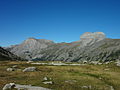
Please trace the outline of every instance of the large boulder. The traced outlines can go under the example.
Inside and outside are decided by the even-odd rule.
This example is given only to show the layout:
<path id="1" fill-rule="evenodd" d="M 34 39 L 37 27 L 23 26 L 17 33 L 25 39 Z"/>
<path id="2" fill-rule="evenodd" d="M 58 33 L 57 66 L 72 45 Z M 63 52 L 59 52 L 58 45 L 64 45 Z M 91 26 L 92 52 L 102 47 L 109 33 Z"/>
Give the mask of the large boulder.
<path id="1" fill-rule="evenodd" d="M 43 84 L 53 84 L 53 82 L 51 81 L 44 81 Z"/>
<path id="2" fill-rule="evenodd" d="M 13 68 L 7 68 L 7 71 L 15 71 L 15 69 Z"/>
<path id="3" fill-rule="evenodd" d="M 15 86 L 15 84 L 13 83 L 9 83 L 11 84 L 6 84 L 3 88 L 3 90 L 12 90 Z"/>
<path id="4" fill-rule="evenodd" d="M 22 71 L 25 72 L 31 72 L 36 71 L 36 67 L 29 67 L 27 68 L 26 68 Z"/>
<path id="5" fill-rule="evenodd" d="M 116 64 L 118 66 L 120 66 L 120 61 L 117 61 Z"/>

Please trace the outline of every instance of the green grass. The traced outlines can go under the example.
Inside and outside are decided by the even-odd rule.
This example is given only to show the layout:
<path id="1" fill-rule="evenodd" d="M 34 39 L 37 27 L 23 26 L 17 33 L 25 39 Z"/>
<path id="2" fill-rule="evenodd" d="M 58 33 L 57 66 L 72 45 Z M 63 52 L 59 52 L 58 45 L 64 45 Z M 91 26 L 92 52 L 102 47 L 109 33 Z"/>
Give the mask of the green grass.
<path id="1" fill-rule="evenodd" d="M 75 66 L 55 66 L 39 65 L 35 65 L 27 64 L 24 62 L 11 62 L 9 61 L 3 62 L 4 61 L 0 62 L 0 90 L 2 90 L 2 88 L 5 84 L 13 82 L 19 84 L 23 84 L 28 85 L 30 84 L 36 86 L 40 86 L 53 89 L 55 90 L 110 90 L 110 86 L 113 86 L 115 90 L 120 90 L 120 68 L 113 64 L 103 65 L 93 65 Z M 34 72 L 26 72 L 18 71 L 8 72 L 5 70 L 9 67 L 11 67 L 14 65 L 18 65 L 18 68 L 23 69 L 27 67 L 33 66 L 37 67 L 38 71 Z M 55 83 L 52 85 L 46 85 L 42 83 L 43 79 L 46 76 L 53 79 L 51 80 Z M 90 88 L 86 89 L 87 88 L 80 88 L 83 86 L 91 86 L 91 89 Z M 103 70 L 106 69 L 109 68 L 109 70 Z M 70 82 L 65 82 L 68 81 Z"/>

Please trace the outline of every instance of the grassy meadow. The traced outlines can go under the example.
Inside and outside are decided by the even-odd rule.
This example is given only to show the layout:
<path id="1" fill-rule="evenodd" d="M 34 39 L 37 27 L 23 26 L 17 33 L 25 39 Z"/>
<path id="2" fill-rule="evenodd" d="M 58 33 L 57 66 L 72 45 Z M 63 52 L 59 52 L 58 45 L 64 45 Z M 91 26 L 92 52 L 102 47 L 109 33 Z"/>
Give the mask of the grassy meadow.
<path id="1" fill-rule="evenodd" d="M 114 64 L 113 63 L 105 65 L 106 64 L 100 65 L 90 65 L 72 66 L 61 66 L 43 65 L 36 65 L 28 64 L 25 62 L 20 62 L 6 61 L 1 61 L 0 64 L 0 90 L 2 90 L 3 86 L 8 83 L 12 83 L 28 85 L 39 86 L 56 90 L 112 90 L 113 87 L 114 89 L 115 90 L 120 90 L 120 67 L 118 67 Z M 31 67 L 32 66 L 37 67 L 37 71 L 33 72 L 22 72 L 23 69 L 27 67 Z M 42 82 L 44 77 L 52 78 L 53 83 L 54 82 L 52 85 L 47 84 L 43 84 L 43 82 Z M 10 72 L 6 71 L 6 69 L 13 66 L 13 65 L 17 65 L 19 69 L 16 71 L 12 71 Z"/>

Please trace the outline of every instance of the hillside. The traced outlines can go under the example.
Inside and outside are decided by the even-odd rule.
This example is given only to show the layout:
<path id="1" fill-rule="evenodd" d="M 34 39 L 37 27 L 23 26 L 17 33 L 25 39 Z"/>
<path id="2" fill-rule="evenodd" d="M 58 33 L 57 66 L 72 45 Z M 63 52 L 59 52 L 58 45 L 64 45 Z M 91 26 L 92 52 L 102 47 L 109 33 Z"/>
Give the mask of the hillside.
<path id="1" fill-rule="evenodd" d="M 21 58 L 17 56 L 6 50 L 1 47 L 0 48 L 0 61 L 11 60 L 23 60 Z"/>
<path id="2" fill-rule="evenodd" d="M 120 40 L 118 39 L 110 39 L 106 38 L 106 35 L 102 32 L 97 32 L 93 33 L 89 32 L 87 32 L 80 36 L 80 40 L 78 41 L 73 42 L 69 43 L 54 43 L 54 42 L 49 40 L 35 39 L 31 38 L 26 40 L 21 44 L 17 45 L 7 48 L 8 50 L 17 55 L 23 58 L 31 60 L 41 60 L 46 61 L 44 60 L 53 61 L 59 60 L 62 61 L 84 61 L 82 60 L 91 61 L 111 61 L 120 59 Z"/>
<path id="3" fill-rule="evenodd" d="M 17 55 L 23 58 L 30 60 L 36 55 L 37 55 L 37 52 L 38 54 L 41 50 L 46 48 L 50 45 L 54 43 L 53 41 L 49 40 L 41 39 L 29 38 L 22 43 L 18 45 L 14 45 L 7 48 L 7 50 L 8 50 L 16 55 Z"/>

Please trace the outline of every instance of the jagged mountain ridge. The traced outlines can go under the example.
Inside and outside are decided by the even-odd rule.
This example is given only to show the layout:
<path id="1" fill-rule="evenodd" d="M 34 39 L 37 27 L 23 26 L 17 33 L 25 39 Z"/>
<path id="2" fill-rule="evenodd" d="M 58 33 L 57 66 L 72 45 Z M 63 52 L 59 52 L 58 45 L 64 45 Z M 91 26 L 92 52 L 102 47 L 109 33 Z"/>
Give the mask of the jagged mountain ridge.
<path id="1" fill-rule="evenodd" d="M 0 61 L 11 60 L 23 60 L 21 58 L 15 55 L 1 47 L 0 48 Z"/>
<path id="2" fill-rule="evenodd" d="M 56 61 L 54 60 L 67 61 L 81 61 L 85 60 L 90 61 L 108 61 L 113 60 L 120 59 L 120 40 L 118 39 L 107 39 L 104 33 L 102 32 L 97 32 L 93 33 L 87 32 L 82 35 L 81 36 L 79 41 L 68 43 L 55 43 L 51 41 L 47 40 L 44 41 L 50 41 L 46 43 L 45 42 L 41 43 L 38 43 L 42 40 L 40 39 L 34 39 L 38 42 L 35 43 L 30 40 L 30 42 L 32 43 L 28 43 L 25 41 L 29 41 L 29 39 L 24 41 L 22 44 L 15 46 L 14 46 L 11 48 L 8 49 L 15 54 L 16 54 L 27 59 L 38 60 L 49 60 Z M 26 50 L 31 53 L 27 54 L 24 53 L 19 51 L 24 51 Z M 26 48 L 29 44 L 29 49 L 26 49 Z M 41 47 L 41 46 L 43 45 L 43 47 L 42 48 L 38 48 Z M 28 57 L 30 58 L 27 58 Z"/>

